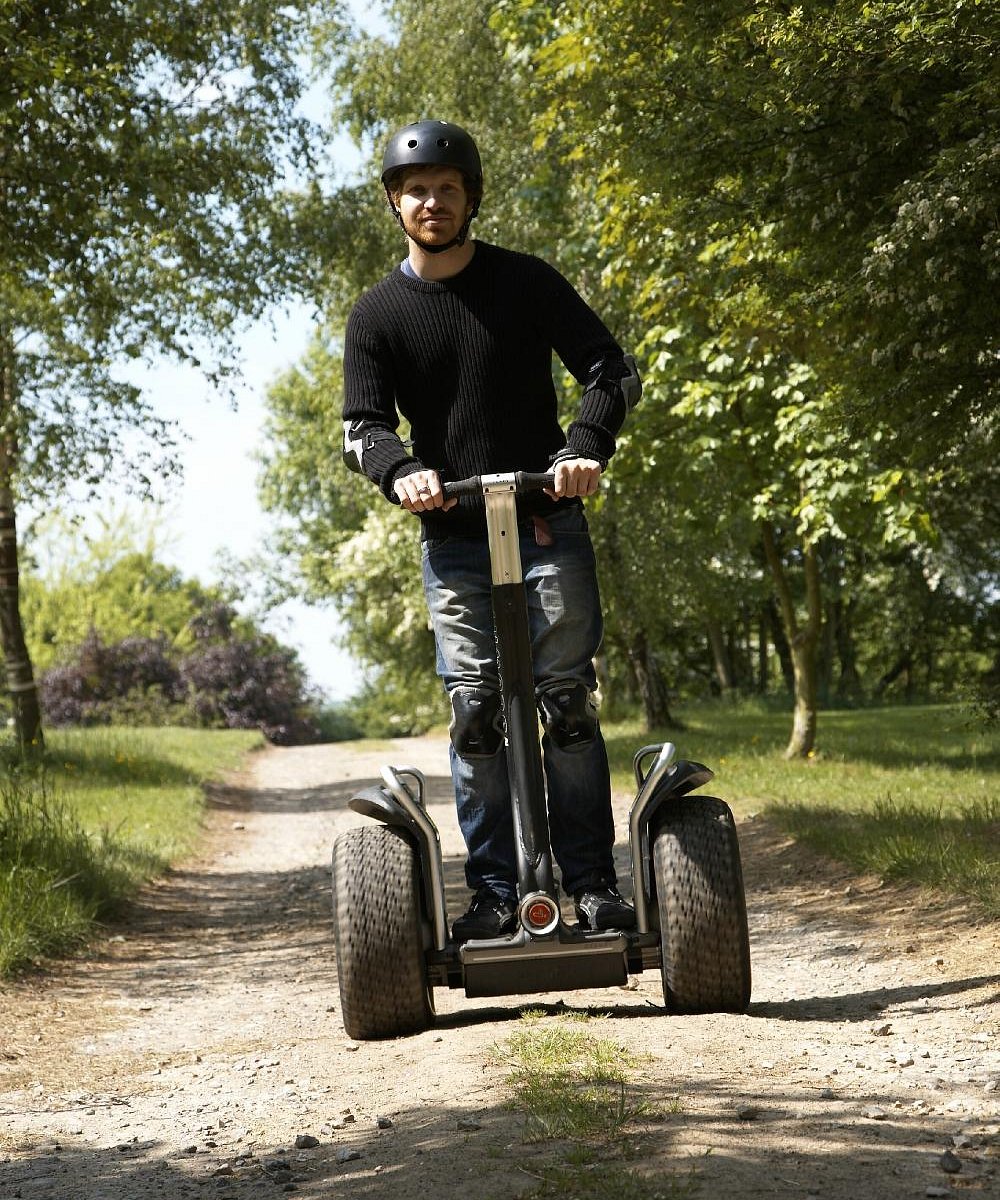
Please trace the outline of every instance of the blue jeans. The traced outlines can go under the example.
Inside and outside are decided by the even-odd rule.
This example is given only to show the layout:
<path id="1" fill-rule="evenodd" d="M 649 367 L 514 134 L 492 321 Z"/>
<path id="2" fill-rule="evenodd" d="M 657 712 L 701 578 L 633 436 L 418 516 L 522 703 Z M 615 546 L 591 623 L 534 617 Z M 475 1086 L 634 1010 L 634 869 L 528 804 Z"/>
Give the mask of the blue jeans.
<path id="1" fill-rule="evenodd" d="M 538 546 L 531 526 L 521 528 L 520 545 L 529 616 L 536 695 L 580 682 L 592 691 L 597 683 L 593 663 L 603 632 L 593 549 L 582 509 L 570 507 L 548 518 L 554 545 Z M 429 539 L 423 543 L 423 582 L 437 645 L 437 668 L 451 699 L 458 688 L 476 688 L 495 695 L 500 689 L 493 624 L 488 543 L 486 537 Z M 541 738 L 551 841 L 565 891 L 571 894 L 583 888 L 612 886 L 616 878 L 612 855 L 614 836 L 607 751 L 598 727 L 595 738 L 570 750 L 561 749 L 547 733 Z M 494 754 L 462 755 L 451 745 L 451 767 L 460 826 L 469 853 L 465 876 L 472 890 L 485 886 L 505 897 L 516 897 L 516 860 L 506 757 L 502 743 Z"/>

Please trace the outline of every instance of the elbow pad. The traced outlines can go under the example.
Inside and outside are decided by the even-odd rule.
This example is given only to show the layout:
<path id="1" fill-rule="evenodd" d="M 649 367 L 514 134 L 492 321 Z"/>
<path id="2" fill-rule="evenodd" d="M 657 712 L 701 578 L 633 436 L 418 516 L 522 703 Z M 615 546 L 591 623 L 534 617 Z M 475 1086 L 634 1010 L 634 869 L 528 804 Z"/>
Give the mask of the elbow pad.
<path id="1" fill-rule="evenodd" d="M 620 357 L 616 355 L 603 358 L 596 363 L 589 374 L 584 394 L 591 389 L 600 388 L 613 391 L 617 390 L 622 396 L 627 414 L 635 407 L 642 395 L 642 384 L 634 355 L 626 354 Z"/>
<path id="2" fill-rule="evenodd" d="M 397 435 L 384 427 L 374 425 L 370 422 L 363 420 L 344 421 L 343 458 L 345 465 L 355 473 L 366 474 L 364 467 L 364 453 L 373 449 L 379 441 L 391 441 L 402 445 Z"/>

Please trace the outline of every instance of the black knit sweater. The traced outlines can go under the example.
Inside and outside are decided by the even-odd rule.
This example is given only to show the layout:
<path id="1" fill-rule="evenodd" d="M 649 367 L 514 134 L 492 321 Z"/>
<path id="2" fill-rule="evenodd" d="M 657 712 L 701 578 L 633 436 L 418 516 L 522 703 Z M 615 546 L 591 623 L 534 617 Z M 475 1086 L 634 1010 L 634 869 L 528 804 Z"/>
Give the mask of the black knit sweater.
<path id="1" fill-rule="evenodd" d="M 581 385 L 602 358 L 621 357 L 622 351 L 604 324 L 557 271 L 538 258 L 477 242 L 472 260 L 462 272 L 441 282 L 422 281 L 397 268 L 361 297 L 348 319 L 344 360 L 344 419 L 375 433 L 363 453 L 363 470 L 393 502 L 395 480 L 424 467 L 436 470 L 444 480 L 515 470 L 546 471 L 554 454 L 567 444 L 582 456 L 608 461 L 626 412 L 617 387 L 591 387 L 585 390 L 580 412 L 565 435 L 558 422 L 552 367 L 553 350 Z M 482 500 L 463 500 L 453 510 L 422 515 L 425 536 L 484 534 Z M 541 493 L 524 498 L 523 513 L 544 513 L 554 505 Z M 395 434 L 401 414 L 410 422 L 412 453 Z"/>

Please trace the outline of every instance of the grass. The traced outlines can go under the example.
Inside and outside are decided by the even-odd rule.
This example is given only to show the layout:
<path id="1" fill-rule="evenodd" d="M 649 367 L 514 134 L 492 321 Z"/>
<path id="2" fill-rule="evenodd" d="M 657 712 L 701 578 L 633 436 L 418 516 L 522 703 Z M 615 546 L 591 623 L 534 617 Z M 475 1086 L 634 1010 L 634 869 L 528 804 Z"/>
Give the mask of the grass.
<path id="1" fill-rule="evenodd" d="M 247 751 L 262 740 L 256 732 L 108 728 L 51 732 L 43 760 L 31 768 L 14 767 L 0 771 L 0 977 L 17 974 L 48 958 L 68 952 L 86 943 L 100 922 L 112 917 L 141 884 L 191 849 L 200 830 L 203 782 L 235 766 Z"/>
<path id="2" fill-rule="evenodd" d="M 568 1025 L 530 1016 L 522 1019 L 522 1026 L 504 1045 L 502 1059 L 518 1109 L 525 1113 L 527 1139 L 616 1137 L 630 1121 L 641 1115 L 641 1107 L 631 1103 L 627 1095 L 628 1073 L 637 1061 L 626 1049 L 608 1040 L 594 1036 L 593 1030 L 576 1023 Z"/>
<path id="3" fill-rule="evenodd" d="M 532 1162 L 538 1185 L 526 1194 L 533 1200 L 546 1200 L 550 1197 L 571 1197 L 575 1200 L 605 1200 L 609 1195 L 624 1200 L 677 1200 L 692 1193 L 695 1180 L 643 1175 L 628 1166 L 636 1123 L 647 1114 L 644 1102 L 634 1098 L 633 1074 L 641 1059 L 612 1039 L 601 1036 L 601 1021 L 582 1014 L 552 1018 L 532 1009 L 525 1011 L 514 1033 L 494 1050 L 493 1063 L 504 1071 L 510 1107 L 524 1115 L 526 1141 L 558 1141 L 558 1153 L 550 1162 Z"/>
<path id="4" fill-rule="evenodd" d="M 546 1168 L 537 1187 L 527 1192 L 519 1193 L 523 1200 L 681 1200 L 694 1194 L 698 1186 L 696 1177 L 692 1175 L 685 1179 L 661 1175 L 643 1175 L 633 1169 L 612 1163 L 599 1163 L 588 1169 L 581 1169 L 571 1166 L 553 1166 Z"/>
<path id="5" fill-rule="evenodd" d="M 717 773 L 712 788 L 740 814 L 760 813 L 817 850 L 888 879 L 909 880 L 975 901 L 992 918 L 1000 917 L 1000 733 L 975 726 L 967 711 L 956 706 L 917 706 L 822 712 L 817 753 L 807 761 L 782 758 L 791 716 L 748 705 L 716 704 L 680 711 L 684 729 L 641 733 L 637 723 L 604 723 L 616 788 L 635 791 L 630 758 L 640 745 L 669 740 L 677 745 L 680 756 L 704 762 Z"/>

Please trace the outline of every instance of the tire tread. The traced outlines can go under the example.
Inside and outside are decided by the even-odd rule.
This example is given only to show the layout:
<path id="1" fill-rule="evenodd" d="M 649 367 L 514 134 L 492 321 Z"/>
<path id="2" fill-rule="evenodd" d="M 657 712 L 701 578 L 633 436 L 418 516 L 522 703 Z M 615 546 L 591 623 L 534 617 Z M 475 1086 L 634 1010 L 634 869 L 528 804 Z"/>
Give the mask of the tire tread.
<path id="1" fill-rule="evenodd" d="M 675 1013 L 744 1012 L 749 1003 L 751 986 L 750 950 L 743 877 L 735 823 L 729 806 L 716 797 L 690 796 L 671 804 L 659 820 L 653 841 L 653 864 L 661 937 L 663 991 L 667 1009 Z"/>
<path id="2" fill-rule="evenodd" d="M 419 889 L 419 866 L 415 848 L 402 833 L 382 825 L 349 830 L 336 840 L 333 858 L 334 927 L 343 1024 L 349 1036 L 361 1040 L 391 1037 L 419 1032 L 431 1026 L 434 1015 L 433 996 L 427 982 Z"/>

